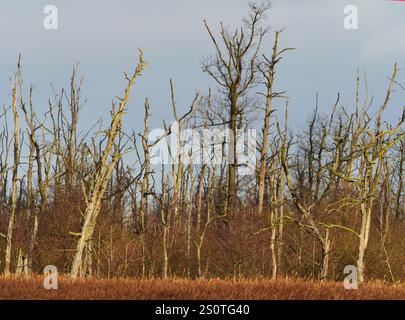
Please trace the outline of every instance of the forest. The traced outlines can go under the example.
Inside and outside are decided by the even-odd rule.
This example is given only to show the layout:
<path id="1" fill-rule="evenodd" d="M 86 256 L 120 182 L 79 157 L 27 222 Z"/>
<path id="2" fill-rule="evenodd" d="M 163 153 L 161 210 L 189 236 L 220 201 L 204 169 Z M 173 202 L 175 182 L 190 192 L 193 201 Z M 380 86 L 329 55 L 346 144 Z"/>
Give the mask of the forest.
<path id="1" fill-rule="evenodd" d="M 230 30 L 221 24 L 218 34 L 207 21 L 203 21 L 211 54 L 202 60 L 202 71 L 216 86 L 198 94 L 188 105 L 178 106 L 174 81 L 168 79 L 171 100 L 166 103 L 172 111 L 172 119 L 165 120 L 157 132 L 150 126 L 152 118 L 159 110 L 146 99 L 143 105 L 132 105 L 144 119 L 142 128 L 128 130 L 126 111 L 150 62 L 140 49 L 133 70 L 124 74 L 126 85 L 112 103 L 110 114 L 90 125 L 80 121 L 80 112 L 84 104 L 83 79 L 78 68 L 73 66 L 69 88 L 52 90 L 47 105 L 36 104 L 34 86 L 23 80 L 24 60 L 19 56 L 11 81 L 10 100 L 3 103 L 0 118 L 0 271 L 5 276 L 34 276 L 42 273 L 45 266 L 54 264 L 65 277 L 102 279 L 123 278 L 151 279 L 158 278 L 214 279 L 300 278 L 340 282 L 345 276 L 345 266 L 356 266 L 360 283 L 373 279 L 396 284 L 405 277 L 405 187 L 404 174 L 405 160 L 404 107 L 391 103 L 392 95 L 405 89 L 397 79 L 401 69 L 396 63 L 390 71 L 383 101 L 376 101 L 368 90 L 367 73 L 359 70 L 353 77 L 356 94 L 352 105 L 344 106 L 338 93 L 334 105 L 320 107 L 318 97 L 311 113 L 297 128 L 289 123 L 289 106 L 288 88 L 277 89 L 278 70 L 296 50 L 281 45 L 284 30 L 274 30 L 266 23 L 271 6 L 265 2 L 261 4 L 250 3 L 248 13 L 238 28 Z M 207 139 L 197 139 L 208 132 L 215 132 Z M 252 130 L 256 133 L 250 138 L 245 135 Z"/>

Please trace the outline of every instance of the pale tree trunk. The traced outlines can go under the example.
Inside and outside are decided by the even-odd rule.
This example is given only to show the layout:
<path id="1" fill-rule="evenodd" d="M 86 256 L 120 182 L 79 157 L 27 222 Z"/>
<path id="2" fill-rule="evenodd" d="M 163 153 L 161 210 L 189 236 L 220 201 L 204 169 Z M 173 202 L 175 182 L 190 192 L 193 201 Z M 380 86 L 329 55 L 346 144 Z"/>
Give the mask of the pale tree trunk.
<path id="1" fill-rule="evenodd" d="M 30 238 L 29 249 L 27 259 L 27 274 L 31 274 L 32 273 L 33 255 L 34 250 L 37 236 L 38 232 L 38 216 L 36 213 L 34 216 L 34 220 Z"/>
<path id="2" fill-rule="evenodd" d="M 85 250 L 85 255 L 82 272 L 81 276 L 87 276 L 91 277 L 93 274 L 93 252 L 92 248 L 93 248 L 92 244 L 92 240 L 90 240 L 87 244 Z"/>
<path id="3" fill-rule="evenodd" d="M 189 173 L 189 181 L 188 185 L 189 191 L 189 198 L 187 212 L 187 276 L 189 277 L 191 273 L 191 252 L 192 230 L 192 215 L 193 209 L 194 187 L 193 168 L 192 164 L 190 164 L 188 169 Z"/>
<path id="4" fill-rule="evenodd" d="M 277 229 L 276 228 L 275 221 L 277 214 L 277 209 L 275 209 L 271 211 L 271 244 L 272 264 L 272 279 L 276 279 L 277 278 L 278 264 L 277 258 L 276 237 L 276 233 Z"/>
<path id="5" fill-rule="evenodd" d="M 22 250 L 20 248 L 18 252 L 18 254 L 16 270 L 16 275 L 26 274 L 26 268 L 27 267 L 26 262 L 26 257 Z"/>
<path id="6" fill-rule="evenodd" d="M 76 169 L 76 159 L 75 161 L 76 151 L 77 128 L 79 113 L 80 102 L 81 82 L 77 87 L 76 82 L 76 78 L 77 68 L 78 67 L 74 66 L 72 72 L 70 84 L 70 99 L 69 103 L 71 120 L 68 127 L 67 142 L 66 171 L 66 183 L 69 193 L 73 192 L 73 179 Z"/>
<path id="7" fill-rule="evenodd" d="M 31 232 L 37 232 L 38 223 L 37 212 L 36 212 L 34 195 L 33 188 L 33 171 L 36 147 L 36 130 L 34 122 L 34 115 L 32 100 L 33 86 L 30 87 L 29 112 L 26 108 L 25 101 L 21 100 L 21 108 L 24 114 L 27 125 L 28 126 L 27 133 L 29 137 L 29 154 L 28 158 L 27 183 L 27 203 L 28 209 L 27 220 L 29 224 L 33 217 L 34 220 L 32 230 L 28 230 Z M 24 273 L 30 274 L 32 269 L 32 253 L 33 249 L 32 242 L 32 235 L 31 235 L 28 247 L 27 257 L 26 255 L 27 266 L 24 270 Z M 38 172 L 41 169 L 37 169 Z"/>
<path id="8" fill-rule="evenodd" d="M 44 216 L 46 208 L 46 201 L 47 193 L 49 185 L 49 176 L 51 164 L 51 150 L 48 151 L 48 155 L 43 154 L 44 166 L 41 161 L 41 149 L 34 135 L 32 142 L 35 148 L 36 152 L 37 173 L 38 185 L 40 197 L 40 204 L 39 213 L 35 211 L 33 224 L 31 234 L 27 259 L 27 273 L 32 274 L 33 254 L 37 239 L 38 232 L 39 218 Z M 43 177 L 43 171 L 45 171 L 45 177 Z"/>
<path id="9" fill-rule="evenodd" d="M 278 246 L 277 251 L 278 249 L 277 255 L 278 267 L 279 265 L 278 272 L 282 269 L 282 259 L 283 249 L 284 241 L 283 243 L 284 227 L 284 187 L 285 189 L 284 182 L 284 170 L 282 166 L 281 165 L 280 172 L 280 177 L 279 196 L 280 206 L 279 211 L 279 215 L 278 236 Z"/>
<path id="10" fill-rule="evenodd" d="M 271 60 L 267 60 L 266 69 L 268 70 L 261 70 L 265 79 L 266 83 L 267 90 L 266 95 L 266 102 L 264 122 L 263 131 L 263 139 L 261 152 L 260 159 L 259 178 L 258 203 L 259 209 L 258 207 L 259 213 L 262 213 L 263 207 L 265 187 L 266 176 L 267 170 L 267 154 L 269 139 L 270 121 L 272 110 L 272 105 L 273 99 L 278 95 L 273 93 L 273 86 L 275 78 L 275 69 L 276 65 L 280 60 L 278 49 L 278 44 L 280 32 L 276 30 L 274 45 Z"/>
<path id="11" fill-rule="evenodd" d="M 8 225 L 6 241 L 5 260 L 5 265 L 4 272 L 5 276 L 9 276 L 11 267 L 12 243 L 12 239 L 13 235 L 15 218 L 17 206 L 17 194 L 18 172 L 20 152 L 19 149 L 19 118 L 17 106 L 17 86 L 21 85 L 20 72 L 20 60 L 18 63 L 18 68 L 15 77 L 15 82 L 12 91 L 12 105 L 14 124 L 14 133 L 13 137 L 14 141 L 14 161 L 12 173 L 11 198 L 11 212 Z"/>
<path id="12" fill-rule="evenodd" d="M 374 168 L 370 167 L 366 173 L 367 176 L 364 180 L 363 191 L 361 195 L 362 197 L 362 201 L 360 206 L 361 218 L 361 226 L 359 236 L 359 244 L 357 266 L 358 275 L 358 279 L 360 283 L 364 282 L 365 278 L 365 255 L 368 244 L 370 232 L 371 222 L 371 217 L 373 205 L 374 201 L 373 200 L 374 195 L 369 194 L 372 190 L 368 189 L 373 181 L 368 181 L 373 178 L 368 175 L 372 173 Z M 379 172 L 380 168 L 377 168 L 377 172 Z"/>
<path id="13" fill-rule="evenodd" d="M 405 212 L 405 192 L 403 192 L 404 187 L 404 183 L 405 161 L 405 137 L 400 143 L 399 158 L 398 181 L 398 185 L 397 190 L 395 196 L 395 213 L 398 218 L 404 218 Z M 401 196 L 402 198 L 402 209 L 401 206 Z"/>
<path id="14" fill-rule="evenodd" d="M 163 274 L 164 279 L 166 279 L 168 278 L 169 270 L 169 262 L 168 243 L 168 226 L 164 226 L 163 233 L 163 253 L 164 257 Z"/>
<path id="15" fill-rule="evenodd" d="M 369 209 L 365 209 L 363 205 L 362 206 L 361 210 L 362 214 L 362 220 L 360 233 L 359 248 L 357 264 L 358 274 L 358 278 L 359 282 L 364 282 L 365 278 L 365 264 L 364 260 L 365 256 L 365 252 L 367 248 L 369 236 L 370 228 L 371 214 L 371 210 Z"/>
<path id="16" fill-rule="evenodd" d="M 200 237 L 201 229 L 202 218 L 201 215 L 202 208 L 203 194 L 203 181 L 205 173 L 206 167 L 206 165 L 203 165 L 200 173 L 198 185 L 197 190 L 197 202 L 196 215 L 197 219 L 196 223 L 196 229 L 197 237 Z M 197 264 L 197 273 L 198 277 L 201 277 L 201 253 L 202 241 L 198 241 L 200 242 L 196 242 Z M 207 206 L 207 214 L 209 214 L 209 202 Z M 207 201 L 208 203 L 209 201 L 209 196 L 207 197 Z M 209 171 L 208 174 L 209 176 Z"/>
<path id="17" fill-rule="evenodd" d="M 92 238 L 100 208 L 101 202 L 111 176 L 112 171 L 121 156 L 120 151 L 115 143 L 116 138 L 120 130 L 121 124 L 121 119 L 130 96 L 130 93 L 136 79 L 142 72 L 146 66 L 146 63 L 143 59 L 143 55 L 141 50 L 139 63 L 130 79 L 126 76 L 128 83 L 124 93 L 124 97 L 119 100 L 119 105 L 118 109 L 113 104 L 112 119 L 107 135 L 107 141 L 105 147 L 100 156 L 99 162 L 92 185 L 90 192 L 90 197 L 86 200 L 87 206 L 84 212 L 84 221 L 78 242 L 71 270 L 71 277 L 76 278 L 82 266 L 82 260 L 83 252 L 86 246 Z M 114 149 L 111 161 L 109 158 L 113 149 Z"/>
<path id="18" fill-rule="evenodd" d="M 173 197 L 172 202 L 174 225 L 175 225 L 178 217 L 179 211 L 179 194 L 183 176 L 182 149 L 181 136 L 182 126 L 182 122 L 183 118 L 179 119 L 176 106 L 174 93 L 173 82 L 174 81 L 170 80 L 171 97 L 172 103 L 173 113 L 176 121 L 175 126 L 177 132 L 172 134 L 177 136 L 171 138 L 177 139 L 175 144 L 176 150 L 169 149 L 170 154 L 173 162 L 172 167 L 173 193 Z"/>
<path id="19" fill-rule="evenodd" d="M 278 211 L 277 182 L 277 177 L 273 174 L 275 163 L 273 162 L 269 176 L 270 176 L 269 183 L 271 193 L 270 200 L 271 198 L 270 225 L 271 235 L 270 240 L 270 244 L 272 260 L 272 278 L 273 280 L 277 278 L 278 267 L 277 250 L 277 234 L 278 226 L 277 228 L 278 218 Z"/>
<path id="20" fill-rule="evenodd" d="M 160 200 L 160 207 L 161 221 L 163 229 L 162 241 L 163 255 L 163 275 L 164 279 L 167 279 L 169 274 L 169 252 L 168 243 L 170 223 L 171 219 L 170 208 L 166 208 L 167 203 L 166 202 L 167 195 L 168 189 L 168 184 L 169 178 L 167 177 L 165 183 L 164 170 L 162 166 L 162 177 L 161 181 L 162 185 L 162 194 Z"/>
<path id="21" fill-rule="evenodd" d="M 206 169 L 206 165 L 203 165 L 201 169 L 197 189 L 197 195 L 196 218 L 197 216 L 196 227 L 197 233 L 199 233 L 201 228 L 201 216 L 203 200 L 203 181 Z"/>
<path id="22" fill-rule="evenodd" d="M 320 276 L 320 280 L 324 280 L 327 278 L 329 269 L 329 265 L 331 244 L 329 237 L 329 229 L 326 229 L 326 233 L 324 239 L 323 237 L 321 241 L 322 251 L 322 260 Z"/>
<path id="23" fill-rule="evenodd" d="M 71 270 L 71 275 L 74 279 L 81 273 L 82 265 L 82 256 L 88 242 L 90 241 L 94 231 L 96 220 L 95 222 L 95 218 L 98 212 L 99 208 L 94 205 L 96 204 L 90 203 L 86 209 L 85 214 L 85 220 L 82 228 L 82 232 L 79 239 L 76 249 L 76 253 L 74 259 Z"/>
<path id="24" fill-rule="evenodd" d="M 142 144 L 144 152 L 144 159 L 145 163 L 144 174 L 142 182 L 141 191 L 140 211 L 141 233 L 140 237 L 142 256 L 142 277 L 145 278 L 146 274 L 146 254 L 145 231 L 145 218 L 147 214 L 148 206 L 149 179 L 150 170 L 150 157 L 148 141 L 149 133 L 149 104 L 147 99 L 145 103 L 144 133 L 142 137 Z"/>

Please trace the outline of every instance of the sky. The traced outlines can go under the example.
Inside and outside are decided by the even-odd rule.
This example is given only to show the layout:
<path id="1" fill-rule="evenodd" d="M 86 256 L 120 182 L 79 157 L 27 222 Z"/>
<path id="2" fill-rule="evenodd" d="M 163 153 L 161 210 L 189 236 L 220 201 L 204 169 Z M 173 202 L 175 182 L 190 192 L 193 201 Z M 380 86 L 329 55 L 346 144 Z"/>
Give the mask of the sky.
<path id="1" fill-rule="evenodd" d="M 131 0 L 45 0 L 0 0 L 0 41 L 1 45 L 0 76 L 0 105 L 10 105 L 10 77 L 13 73 L 19 52 L 22 56 L 25 85 L 34 84 L 34 106 L 39 113 L 46 111 L 51 82 L 55 88 L 67 87 L 72 66 L 79 62 L 79 70 L 84 76 L 83 98 L 87 99 L 80 120 L 80 127 L 88 128 L 100 117 L 108 117 L 112 97 L 121 95 L 125 84 L 123 72 L 132 70 L 137 60 L 137 48 L 142 47 L 149 65 L 135 86 L 125 122 L 130 128 L 142 129 L 143 100 L 149 98 L 153 117 L 152 126 L 161 126 L 162 118 L 170 118 L 171 112 L 169 81 L 173 77 L 179 110 L 186 110 L 197 91 L 205 94 L 210 86 L 214 91 L 217 85 L 201 70 L 201 57 L 215 53 L 203 23 L 204 18 L 216 32 L 220 21 L 230 28 L 240 25 L 241 18 L 247 14 L 247 0 L 153 0 L 149 1 Z M 400 69 L 398 80 L 405 84 L 405 42 L 405 3 L 382 0 L 336 0 L 332 1 L 310 0 L 274 0 L 272 9 L 266 21 L 273 29 L 285 28 L 280 46 L 297 48 L 294 52 L 287 54 L 280 65 L 276 85 L 278 90 L 286 90 L 290 100 L 290 120 L 293 125 L 301 123 L 314 108 L 315 96 L 319 92 L 319 105 L 322 112 L 329 112 L 334 104 L 338 91 L 341 95 L 341 104 L 350 109 L 354 105 L 356 69 L 367 69 L 370 96 L 374 96 L 376 104 L 382 102 L 394 63 L 398 62 Z M 349 4 L 357 6 L 359 11 L 359 30 L 349 30 L 344 29 L 344 7 Z M 58 7 L 59 30 L 45 30 L 43 26 L 44 8 L 47 4 Z M 393 121 L 399 117 L 404 103 L 405 92 L 397 89 L 388 112 Z M 270 54 L 273 42 L 270 36 L 263 45 L 263 51 Z"/>

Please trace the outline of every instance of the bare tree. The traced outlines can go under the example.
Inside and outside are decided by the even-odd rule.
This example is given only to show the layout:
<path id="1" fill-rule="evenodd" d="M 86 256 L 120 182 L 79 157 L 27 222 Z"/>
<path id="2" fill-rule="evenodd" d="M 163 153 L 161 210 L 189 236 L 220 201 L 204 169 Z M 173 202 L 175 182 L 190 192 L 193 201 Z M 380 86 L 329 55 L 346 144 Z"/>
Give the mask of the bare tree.
<path id="1" fill-rule="evenodd" d="M 11 197 L 11 211 L 8 225 L 6 242 L 5 259 L 5 265 L 4 272 L 5 276 L 10 276 L 11 266 L 12 243 L 14 227 L 15 218 L 17 207 L 17 192 L 18 174 L 18 170 L 20 163 L 20 131 L 18 105 L 18 88 L 21 88 L 22 84 L 21 73 L 21 55 L 18 61 L 17 69 L 14 76 L 14 81 L 12 89 L 12 108 L 14 124 L 14 128 L 13 139 L 14 143 L 13 152 L 13 165 L 12 174 Z"/>
<path id="2" fill-rule="evenodd" d="M 262 40 L 269 29 L 260 26 L 267 12 L 270 8 L 269 2 L 263 2 L 262 6 L 250 2 L 250 12 L 249 16 L 245 21 L 245 27 L 238 28 L 234 33 L 226 31 L 222 23 L 219 41 L 214 35 L 206 21 L 204 21 L 205 26 L 215 47 L 216 55 L 208 59 L 203 66 L 203 70 L 220 85 L 229 102 L 229 115 L 227 120 L 231 132 L 229 154 L 227 198 L 227 213 L 235 209 L 237 194 L 237 163 L 236 142 L 238 123 L 238 117 L 242 112 L 240 103 L 240 99 L 247 93 L 256 80 L 258 68 L 257 67 Z"/>
<path id="3" fill-rule="evenodd" d="M 94 178 L 91 183 L 90 193 L 86 198 L 87 207 L 83 215 L 84 220 L 81 232 L 71 270 L 71 276 L 74 278 L 78 276 L 82 265 L 82 258 L 84 249 L 92 237 L 100 209 L 100 205 L 114 166 L 121 156 L 120 151 L 116 145 L 115 140 L 121 128 L 121 119 L 129 99 L 131 90 L 136 80 L 141 74 L 147 64 L 143 57 L 142 51 L 140 51 L 139 62 L 131 78 L 126 75 L 128 83 L 123 97 L 119 99 L 119 103 L 118 107 L 113 103 L 111 123 L 106 136 L 107 142 L 99 158 Z"/>
<path id="4" fill-rule="evenodd" d="M 275 110 L 272 110 L 272 105 L 273 99 L 281 96 L 285 92 L 274 92 L 274 85 L 276 70 L 276 66 L 282 58 L 282 54 L 289 50 L 294 50 L 290 48 L 279 50 L 279 38 L 281 31 L 276 31 L 272 55 L 270 59 L 269 59 L 264 56 L 265 62 L 259 68 L 264 78 L 267 92 L 265 93 L 266 101 L 264 123 L 262 131 L 263 133 L 263 140 L 260 154 L 259 183 L 259 192 L 258 209 L 260 214 L 263 209 L 263 204 L 265 188 L 265 182 L 267 174 L 267 153 L 269 141 L 270 123 L 271 114 Z"/>

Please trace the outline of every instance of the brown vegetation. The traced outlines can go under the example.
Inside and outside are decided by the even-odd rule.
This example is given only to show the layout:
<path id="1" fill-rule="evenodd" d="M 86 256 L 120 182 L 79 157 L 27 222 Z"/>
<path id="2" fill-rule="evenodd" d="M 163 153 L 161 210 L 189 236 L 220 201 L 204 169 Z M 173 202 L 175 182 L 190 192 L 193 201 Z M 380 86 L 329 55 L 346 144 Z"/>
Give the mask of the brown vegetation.
<path id="1" fill-rule="evenodd" d="M 68 278 L 61 278 L 58 290 L 44 290 L 42 277 L 36 277 L 27 279 L 23 277 L 13 279 L 1 277 L 0 282 L 0 299 L 32 299 L 36 300 L 45 299 L 70 300 L 106 300 L 110 299 L 125 300 L 298 300 L 348 300 L 387 299 L 391 300 L 400 299 L 405 299 L 405 286 L 391 286 L 377 282 L 365 284 L 357 290 L 344 290 L 342 283 L 309 281 L 293 279 L 280 279 L 276 281 L 265 279 L 226 280 L 216 279 L 207 280 L 203 279 L 198 280 L 178 279 L 112 279 L 108 280 L 90 279 L 80 279 L 72 280 Z"/>

